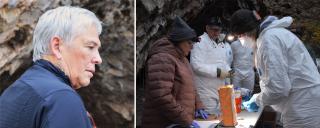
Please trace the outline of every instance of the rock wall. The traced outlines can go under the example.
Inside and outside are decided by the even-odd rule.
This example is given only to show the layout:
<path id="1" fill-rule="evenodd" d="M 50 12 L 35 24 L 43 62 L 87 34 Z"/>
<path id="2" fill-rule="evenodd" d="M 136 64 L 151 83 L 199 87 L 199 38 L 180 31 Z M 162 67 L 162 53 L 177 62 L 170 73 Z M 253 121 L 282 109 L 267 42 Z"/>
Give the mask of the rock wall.
<path id="1" fill-rule="evenodd" d="M 96 123 L 99 128 L 112 127 L 133 127 L 134 113 L 134 83 L 134 32 L 134 23 L 133 0 L 123 0 L 119 1 L 111 0 L 27 0 L 1 0 L 0 3 L 0 86 L 0 93 L 21 75 L 32 63 L 32 33 L 38 19 L 41 14 L 50 9 L 65 5 L 78 6 L 89 9 L 94 12 L 103 23 L 103 32 L 100 38 L 102 43 L 102 47 L 100 51 L 103 63 L 97 67 L 97 74 L 93 79 L 89 87 L 78 90 L 85 103 L 86 108 L 92 113 Z"/>
<path id="2" fill-rule="evenodd" d="M 299 36 L 301 36 L 301 38 L 307 46 L 310 52 L 314 52 L 314 57 L 320 58 L 320 12 L 320 1 L 316 0 L 274 0 L 276 1 L 270 0 L 264 0 L 263 2 L 267 9 L 268 10 L 269 10 L 271 14 L 282 16 L 292 16 L 294 19 L 294 27 L 300 28 Z"/>
<path id="3" fill-rule="evenodd" d="M 320 15 L 318 15 L 320 10 L 320 1 L 314 0 L 263 0 L 263 2 L 267 8 L 270 12 L 271 13 L 277 15 L 289 15 L 299 19 L 320 19 Z"/>

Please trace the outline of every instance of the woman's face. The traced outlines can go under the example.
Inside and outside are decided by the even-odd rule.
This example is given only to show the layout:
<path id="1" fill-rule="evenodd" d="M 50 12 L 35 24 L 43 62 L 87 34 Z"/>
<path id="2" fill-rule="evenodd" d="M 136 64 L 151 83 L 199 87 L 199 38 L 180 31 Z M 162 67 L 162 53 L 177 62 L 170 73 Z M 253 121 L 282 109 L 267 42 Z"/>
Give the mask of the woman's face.
<path id="1" fill-rule="evenodd" d="M 90 80 L 93 76 L 95 72 L 95 65 L 97 64 L 101 64 L 102 62 L 98 49 L 100 48 L 101 44 L 99 39 L 99 35 L 96 29 L 96 27 L 92 26 L 87 28 L 86 31 L 76 36 L 72 41 L 67 44 L 63 44 L 60 49 L 61 53 L 61 58 L 62 58 L 60 62 L 63 69 L 70 79 L 72 87 L 76 89 L 83 87 L 88 86 L 90 82 Z"/>
<path id="2" fill-rule="evenodd" d="M 183 52 L 185 56 L 189 56 L 188 55 L 193 47 L 193 44 L 196 43 L 189 40 L 185 40 L 187 41 L 183 41 L 178 44 L 178 46 Z"/>

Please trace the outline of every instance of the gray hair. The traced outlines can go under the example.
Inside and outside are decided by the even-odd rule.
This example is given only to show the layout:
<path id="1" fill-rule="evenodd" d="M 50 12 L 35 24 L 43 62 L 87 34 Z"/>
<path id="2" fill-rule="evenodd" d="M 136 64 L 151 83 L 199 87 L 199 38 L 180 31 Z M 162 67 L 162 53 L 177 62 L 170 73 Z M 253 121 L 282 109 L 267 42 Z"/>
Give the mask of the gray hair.
<path id="1" fill-rule="evenodd" d="M 87 27 L 94 25 L 97 29 L 99 35 L 101 34 L 102 28 L 101 21 L 96 17 L 94 13 L 86 9 L 81 8 L 77 7 L 63 6 L 64 7 L 59 7 L 48 11 L 43 14 L 39 19 L 34 31 L 33 42 L 33 61 L 41 59 L 44 54 L 50 54 L 51 52 L 49 46 L 51 39 L 55 36 L 60 37 L 63 41 L 67 43 L 71 42 L 74 38 L 76 36 L 80 33 L 85 31 Z"/>

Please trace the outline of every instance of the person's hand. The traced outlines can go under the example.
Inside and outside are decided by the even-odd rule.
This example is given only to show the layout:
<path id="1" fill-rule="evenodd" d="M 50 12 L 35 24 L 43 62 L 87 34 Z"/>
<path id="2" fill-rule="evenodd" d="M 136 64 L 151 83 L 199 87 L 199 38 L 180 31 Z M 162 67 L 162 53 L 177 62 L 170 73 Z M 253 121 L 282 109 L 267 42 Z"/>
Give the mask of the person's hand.
<path id="1" fill-rule="evenodd" d="M 248 89 L 244 88 L 240 88 L 241 91 L 242 101 L 246 102 L 244 101 L 249 101 L 250 99 L 250 98 L 252 91 Z"/>
<path id="2" fill-rule="evenodd" d="M 247 111 L 250 112 L 257 112 L 259 108 L 259 106 L 255 103 L 256 97 L 257 99 L 258 94 L 254 94 L 249 101 L 245 102 L 242 103 L 242 104 Z"/>
<path id="3" fill-rule="evenodd" d="M 205 110 L 204 112 L 204 109 L 200 109 L 196 110 L 195 114 L 195 118 L 209 119 L 208 118 L 208 114 Z"/>
<path id="4" fill-rule="evenodd" d="M 234 75 L 234 71 L 232 70 L 227 70 L 219 68 L 217 68 L 217 77 L 221 79 L 226 79 L 224 78 L 230 77 Z"/>
<path id="5" fill-rule="evenodd" d="M 194 120 L 190 126 L 190 128 L 200 128 L 199 124 L 195 121 Z"/>

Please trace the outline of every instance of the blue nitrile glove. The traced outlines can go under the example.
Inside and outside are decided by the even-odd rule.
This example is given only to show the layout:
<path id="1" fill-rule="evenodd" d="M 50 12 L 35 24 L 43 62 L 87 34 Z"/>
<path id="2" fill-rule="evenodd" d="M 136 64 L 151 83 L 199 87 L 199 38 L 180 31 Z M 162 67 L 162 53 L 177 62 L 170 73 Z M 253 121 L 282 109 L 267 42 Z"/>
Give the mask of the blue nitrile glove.
<path id="1" fill-rule="evenodd" d="M 195 113 L 195 118 L 198 118 L 199 117 L 203 119 L 208 119 L 208 114 L 205 110 L 204 112 L 204 109 L 197 109 Z"/>
<path id="2" fill-rule="evenodd" d="M 245 102 L 250 100 L 250 98 L 252 91 L 248 89 L 244 88 L 240 88 L 241 91 L 242 101 Z"/>
<path id="3" fill-rule="evenodd" d="M 200 128 L 199 124 L 195 121 L 194 120 L 190 126 L 190 128 Z"/>
<path id="4" fill-rule="evenodd" d="M 247 111 L 250 112 L 257 112 L 259 107 L 255 102 L 256 98 L 257 98 L 258 94 L 254 94 L 249 101 L 245 102 L 242 103 L 242 104 Z"/>

